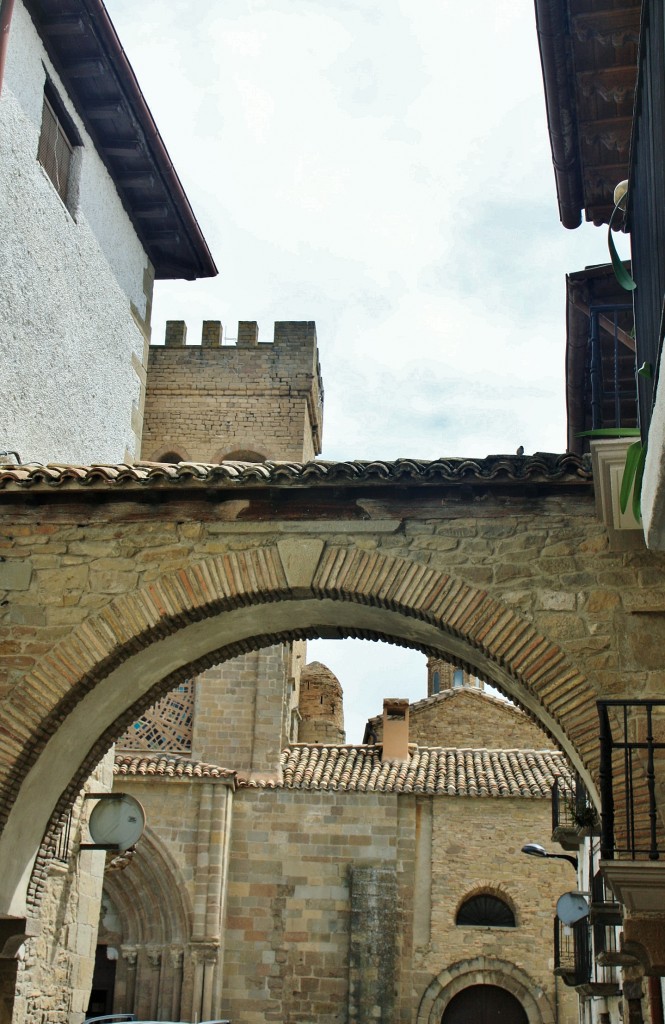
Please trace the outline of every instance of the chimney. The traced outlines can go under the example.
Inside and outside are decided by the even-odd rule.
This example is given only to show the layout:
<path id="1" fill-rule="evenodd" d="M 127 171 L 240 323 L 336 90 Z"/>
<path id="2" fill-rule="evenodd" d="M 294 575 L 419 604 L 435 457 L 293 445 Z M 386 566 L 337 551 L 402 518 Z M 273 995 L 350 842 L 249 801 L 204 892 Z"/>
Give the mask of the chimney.
<path id="1" fill-rule="evenodd" d="M 383 715 L 382 760 L 407 760 L 409 744 L 409 699 L 385 698 L 383 708 Z"/>

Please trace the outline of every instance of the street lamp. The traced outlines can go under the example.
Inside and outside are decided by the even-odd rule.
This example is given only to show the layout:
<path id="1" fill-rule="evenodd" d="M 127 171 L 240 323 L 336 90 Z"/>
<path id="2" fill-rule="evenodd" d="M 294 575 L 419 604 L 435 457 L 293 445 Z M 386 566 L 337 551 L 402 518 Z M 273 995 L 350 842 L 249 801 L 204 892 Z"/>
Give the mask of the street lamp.
<path id="1" fill-rule="evenodd" d="M 543 858 L 562 859 L 568 861 L 577 871 L 578 863 L 577 857 L 567 854 L 548 853 L 540 844 L 534 843 L 528 843 L 522 847 L 521 852 L 528 855 Z"/>

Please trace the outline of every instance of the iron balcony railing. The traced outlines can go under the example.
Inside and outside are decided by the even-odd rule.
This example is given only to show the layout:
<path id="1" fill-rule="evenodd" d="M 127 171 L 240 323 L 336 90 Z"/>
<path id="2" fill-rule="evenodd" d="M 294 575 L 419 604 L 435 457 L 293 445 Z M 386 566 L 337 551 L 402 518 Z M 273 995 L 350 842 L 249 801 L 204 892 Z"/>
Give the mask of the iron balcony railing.
<path id="1" fill-rule="evenodd" d="M 598 824 L 598 817 L 587 790 L 577 772 L 572 779 L 557 778 L 552 787 L 552 829 L 553 839 L 566 847 L 570 845 L 579 846 L 584 836 L 593 832 Z"/>
<path id="2" fill-rule="evenodd" d="M 554 973 L 561 977 L 566 985 L 571 986 L 583 985 L 590 982 L 592 978 L 592 947 L 591 928 L 588 917 L 571 925 L 566 925 L 556 916 L 554 920 Z"/>
<path id="3" fill-rule="evenodd" d="M 665 779 L 665 700 L 604 700 L 598 702 L 600 725 L 600 784 L 602 813 L 601 856 L 605 861 L 618 856 L 640 859 L 659 860 L 664 839 L 662 826 L 659 822 L 657 801 L 658 783 Z"/>

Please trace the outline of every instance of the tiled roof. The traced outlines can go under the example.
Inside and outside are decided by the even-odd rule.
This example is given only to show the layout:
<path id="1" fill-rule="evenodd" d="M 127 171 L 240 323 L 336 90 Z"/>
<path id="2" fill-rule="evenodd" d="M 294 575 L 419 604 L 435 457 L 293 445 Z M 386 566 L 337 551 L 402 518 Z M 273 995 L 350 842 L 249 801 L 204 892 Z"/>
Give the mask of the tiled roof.
<path id="1" fill-rule="evenodd" d="M 235 779 L 236 773 L 229 769 L 222 768 L 216 765 L 191 760 L 181 757 L 146 753 L 142 755 L 116 755 L 114 766 L 114 776 L 129 777 L 144 777 L 167 779 L 182 779 L 186 780 L 199 778 L 216 779 L 227 779 L 232 783 Z"/>
<path id="2" fill-rule="evenodd" d="M 531 456 L 489 456 L 483 459 L 439 459 L 431 461 L 413 459 L 331 462 L 321 460 L 306 463 L 282 462 L 251 463 L 225 462 L 218 464 L 182 463 L 172 464 L 141 462 L 133 464 L 80 466 L 55 464 L 0 465 L 0 489 L 39 489 L 83 487 L 92 489 L 162 487 L 208 487 L 215 485 L 224 488 L 301 485 L 396 483 L 415 485 L 448 484 L 478 482 L 504 484 L 530 482 L 587 482 L 592 479 L 590 462 L 587 458 L 569 454 L 538 453 Z"/>
<path id="3" fill-rule="evenodd" d="M 549 798 L 555 778 L 570 774 L 563 755 L 555 751 L 462 749 L 410 747 L 408 760 L 381 762 L 381 746 L 325 746 L 296 744 L 284 749 L 281 759 L 283 783 L 261 783 L 261 788 L 276 788 L 391 793 L 417 793 L 456 796 Z M 258 784 L 239 778 L 237 786 L 256 788 Z"/>

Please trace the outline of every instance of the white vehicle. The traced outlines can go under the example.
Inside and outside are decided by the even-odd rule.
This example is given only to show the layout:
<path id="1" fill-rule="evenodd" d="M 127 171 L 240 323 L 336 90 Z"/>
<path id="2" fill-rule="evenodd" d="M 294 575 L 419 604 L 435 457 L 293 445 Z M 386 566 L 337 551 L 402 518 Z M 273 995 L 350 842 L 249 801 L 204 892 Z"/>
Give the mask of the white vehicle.
<path id="1" fill-rule="evenodd" d="M 190 1022 L 152 1021 L 146 1020 L 139 1020 L 135 1014 L 131 1013 L 119 1013 L 86 1018 L 83 1024 L 190 1024 Z M 229 1020 L 216 1019 L 197 1022 L 197 1024 L 232 1024 Z"/>

